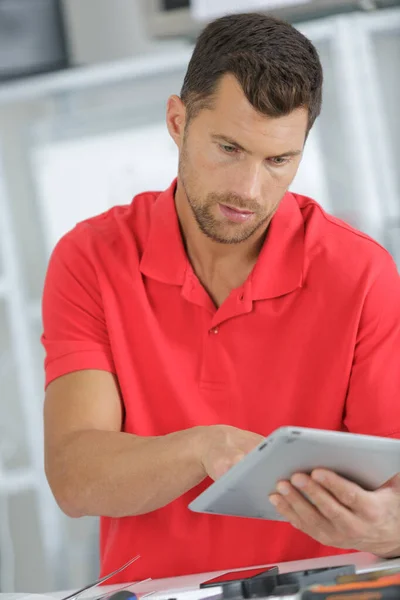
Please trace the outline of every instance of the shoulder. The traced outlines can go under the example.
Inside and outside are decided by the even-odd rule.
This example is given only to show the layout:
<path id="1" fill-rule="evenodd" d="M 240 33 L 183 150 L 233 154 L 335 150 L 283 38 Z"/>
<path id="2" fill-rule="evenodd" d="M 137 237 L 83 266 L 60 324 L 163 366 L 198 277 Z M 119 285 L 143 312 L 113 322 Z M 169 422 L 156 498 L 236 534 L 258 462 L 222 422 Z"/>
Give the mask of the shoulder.
<path id="1" fill-rule="evenodd" d="M 161 192 L 150 191 L 139 194 L 127 205 L 115 206 L 107 211 L 80 222 L 59 240 L 52 253 L 52 260 L 60 258 L 71 263 L 82 260 L 92 262 L 97 262 L 109 257 L 117 258 L 133 250 L 139 255 L 147 237 L 151 219 L 152 208 Z"/>
<path id="2" fill-rule="evenodd" d="M 301 211 L 304 223 L 306 257 L 309 263 L 314 262 L 325 268 L 330 269 L 332 276 L 338 275 L 342 278 L 348 276 L 350 280 L 357 279 L 364 277 L 370 280 L 376 278 L 381 272 L 389 267 L 397 273 L 392 256 L 379 242 L 342 220 L 329 214 L 314 200 L 308 197 L 297 194 L 293 194 Z"/>

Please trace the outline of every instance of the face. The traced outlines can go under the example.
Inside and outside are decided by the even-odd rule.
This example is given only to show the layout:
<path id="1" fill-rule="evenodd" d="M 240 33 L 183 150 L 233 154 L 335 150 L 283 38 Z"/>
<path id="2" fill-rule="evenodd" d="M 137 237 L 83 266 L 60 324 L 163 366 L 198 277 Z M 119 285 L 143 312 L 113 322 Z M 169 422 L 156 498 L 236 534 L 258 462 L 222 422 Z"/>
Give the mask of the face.
<path id="1" fill-rule="evenodd" d="M 309 114 L 305 108 L 296 109 L 287 116 L 273 118 L 257 113 L 245 96 L 237 80 L 231 75 L 225 75 L 221 80 L 212 109 L 204 109 L 187 124 L 185 120 L 185 108 L 179 98 L 173 96 L 169 101 L 167 115 L 168 128 L 179 148 L 179 180 L 197 225 L 207 237 L 219 243 L 232 244 L 245 241 L 267 226 L 294 177 L 298 168 L 305 140 Z"/>

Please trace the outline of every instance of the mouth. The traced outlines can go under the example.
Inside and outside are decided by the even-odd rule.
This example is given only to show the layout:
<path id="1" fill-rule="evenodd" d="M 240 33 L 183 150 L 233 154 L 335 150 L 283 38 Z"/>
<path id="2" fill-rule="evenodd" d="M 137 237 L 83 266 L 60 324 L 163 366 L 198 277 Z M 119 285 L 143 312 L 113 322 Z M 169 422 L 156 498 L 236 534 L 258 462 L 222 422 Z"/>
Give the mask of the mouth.
<path id="1" fill-rule="evenodd" d="M 219 208 L 222 214 L 228 219 L 233 222 L 241 223 L 246 221 L 250 219 L 254 214 L 254 212 L 245 209 L 241 209 L 227 205 L 223 204 L 219 204 Z"/>

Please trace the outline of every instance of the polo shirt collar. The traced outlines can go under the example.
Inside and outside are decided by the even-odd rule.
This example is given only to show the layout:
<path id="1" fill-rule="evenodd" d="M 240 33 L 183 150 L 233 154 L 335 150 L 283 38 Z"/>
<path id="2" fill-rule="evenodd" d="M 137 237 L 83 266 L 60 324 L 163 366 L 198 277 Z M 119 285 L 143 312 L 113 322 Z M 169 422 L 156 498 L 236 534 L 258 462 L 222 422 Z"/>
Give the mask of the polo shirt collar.
<path id="1" fill-rule="evenodd" d="M 286 192 L 269 226 L 266 238 L 255 266 L 248 281 L 251 300 L 274 298 L 289 293 L 302 286 L 304 257 L 304 224 L 300 208 L 293 194 Z M 184 245 L 174 200 L 177 181 L 176 178 L 169 188 L 159 195 L 152 207 L 150 230 L 139 268 L 143 274 L 166 284 L 184 285 L 187 269 L 191 270 Z"/>
<path id="2" fill-rule="evenodd" d="M 151 220 L 149 233 L 140 264 L 140 269 L 143 274 L 166 284 L 183 285 L 187 268 L 189 264 L 183 242 L 174 198 L 177 182 L 175 178 L 170 187 L 158 196 L 151 209 Z"/>
<path id="3" fill-rule="evenodd" d="M 287 192 L 283 198 L 268 228 L 267 235 L 255 266 L 250 276 L 251 296 L 253 300 L 273 298 L 287 294 L 302 286 L 303 280 L 304 250 L 304 223 L 300 208 L 296 199 L 292 193 Z"/>

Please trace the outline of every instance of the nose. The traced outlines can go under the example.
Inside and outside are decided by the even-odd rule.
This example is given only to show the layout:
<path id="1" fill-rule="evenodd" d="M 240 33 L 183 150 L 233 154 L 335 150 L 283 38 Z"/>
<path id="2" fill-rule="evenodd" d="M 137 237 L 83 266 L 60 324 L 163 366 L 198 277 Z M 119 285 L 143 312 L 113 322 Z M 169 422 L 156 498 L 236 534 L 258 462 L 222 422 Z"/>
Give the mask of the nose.
<path id="1" fill-rule="evenodd" d="M 236 193 L 241 197 L 255 200 L 261 197 L 261 165 L 257 163 L 246 163 L 240 166 L 235 172 L 233 176 L 232 186 Z"/>

